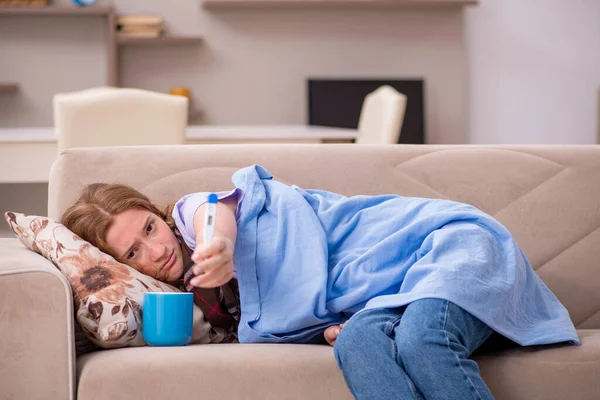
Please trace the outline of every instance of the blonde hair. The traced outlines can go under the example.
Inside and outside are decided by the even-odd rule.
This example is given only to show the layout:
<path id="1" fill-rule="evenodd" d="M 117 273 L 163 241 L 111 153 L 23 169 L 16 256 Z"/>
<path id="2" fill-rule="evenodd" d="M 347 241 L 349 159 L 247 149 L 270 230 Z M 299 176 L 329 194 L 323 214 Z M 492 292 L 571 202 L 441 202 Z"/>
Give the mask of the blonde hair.
<path id="1" fill-rule="evenodd" d="M 129 209 L 142 209 L 154 213 L 164 220 L 172 228 L 176 227 L 171 215 L 174 203 L 162 208 L 152 203 L 147 196 L 127 185 L 119 184 L 93 183 L 84 187 L 78 200 L 66 210 L 61 219 L 61 223 L 83 239 L 106 253 L 112 254 L 106 242 L 106 235 L 114 220 L 114 216 Z"/>

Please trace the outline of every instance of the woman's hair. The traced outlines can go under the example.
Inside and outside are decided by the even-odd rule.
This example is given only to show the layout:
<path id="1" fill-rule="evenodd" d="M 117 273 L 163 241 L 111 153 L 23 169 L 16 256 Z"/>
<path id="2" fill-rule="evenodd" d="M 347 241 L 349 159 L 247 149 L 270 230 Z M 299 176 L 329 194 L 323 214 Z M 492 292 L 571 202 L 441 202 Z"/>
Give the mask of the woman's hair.
<path id="1" fill-rule="evenodd" d="M 63 214 L 61 222 L 74 233 L 106 253 L 110 253 L 106 240 L 107 233 L 113 222 L 114 216 L 129 209 L 140 209 L 149 211 L 159 216 L 172 228 L 176 225 L 170 214 L 175 204 L 170 204 L 162 209 L 151 202 L 146 196 L 130 186 L 118 184 L 95 183 L 86 186 L 82 191 L 78 200 Z"/>

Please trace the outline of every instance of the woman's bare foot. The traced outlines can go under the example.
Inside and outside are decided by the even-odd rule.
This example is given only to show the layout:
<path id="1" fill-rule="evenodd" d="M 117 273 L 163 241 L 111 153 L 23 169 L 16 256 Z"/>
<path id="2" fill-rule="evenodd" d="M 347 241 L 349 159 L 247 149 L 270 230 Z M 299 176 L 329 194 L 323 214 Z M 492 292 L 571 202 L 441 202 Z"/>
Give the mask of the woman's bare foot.
<path id="1" fill-rule="evenodd" d="M 340 325 L 333 325 L 327 328 L 324 333 L 325 340 L 332 346 L 333 346 L 342 328 L 345 326 L 348 321 L 347 321 Z"/>

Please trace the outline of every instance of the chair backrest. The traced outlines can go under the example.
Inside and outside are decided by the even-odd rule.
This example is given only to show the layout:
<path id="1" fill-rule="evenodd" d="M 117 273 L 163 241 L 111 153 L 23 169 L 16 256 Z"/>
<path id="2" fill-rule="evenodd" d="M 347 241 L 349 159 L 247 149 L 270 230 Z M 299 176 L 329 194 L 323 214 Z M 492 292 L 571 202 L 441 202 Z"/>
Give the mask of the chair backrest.
<path id="1" fill-rule="evenodd" d="M 385 84 L 366 96 L 362 107 L 358 126 L 359 136 L 355 142 L 359 144 L 394 144 L 398 142 L 400 135 L 405 113 L 407 101 L 407 97 L 390 86 Z"/>
<path id="2" fill-rule="evenodd" d="M 58 153 L 68 148 L 81 147 L 150 145 L 184 144 L 188 118 L 188 99 L 182 96 L 176 96 L 138 89 L 126 88 L 100 87 L 76 92 L 56 94 L 53 98 L 54 126 L 58 141 Z"/>

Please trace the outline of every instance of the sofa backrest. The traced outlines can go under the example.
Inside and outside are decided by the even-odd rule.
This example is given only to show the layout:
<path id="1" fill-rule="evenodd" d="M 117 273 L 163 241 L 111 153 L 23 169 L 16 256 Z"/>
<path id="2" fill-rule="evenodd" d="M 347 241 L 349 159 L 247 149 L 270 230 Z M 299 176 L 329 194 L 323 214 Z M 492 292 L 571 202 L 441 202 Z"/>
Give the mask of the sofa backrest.
<path id="1" fill-rule="evenodd" d="M 257 144 L 253 145 L 197 145 L 70 149 L 62 153 L 52 168 L 49 187 L 49 216 L 58 219 L 67 207 L 73 202 L 84 185 L 94 182 L 116 182 L 128 184 L 142 191 L 159 205 L 175 201 L 182 195 L 197 191 L 218 191 L 232 188 L 231 176 L 237 169 L 254 164 L 263 165 L 280 181 L 302 187 L 327 190 L 347 195 L 392 193 L 409 196 L 451 199 L 471 204 L 494 216 L 510 230 L 540 276 L 568 309 L 577 328 L 600 328 L 600 146 L 572 146 L 397 145 L 388 146 L 343 144 L 311 145 L 279 144 Z"/>

